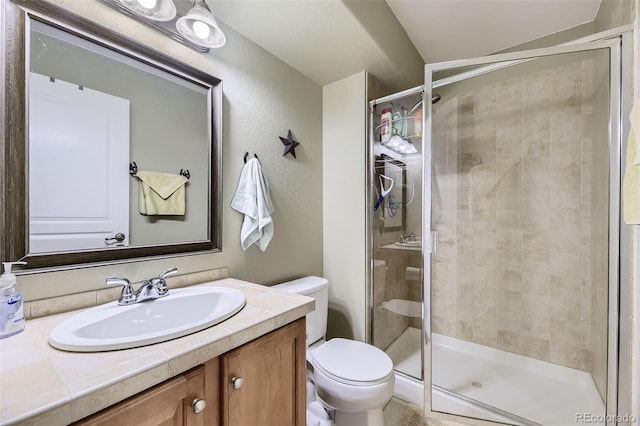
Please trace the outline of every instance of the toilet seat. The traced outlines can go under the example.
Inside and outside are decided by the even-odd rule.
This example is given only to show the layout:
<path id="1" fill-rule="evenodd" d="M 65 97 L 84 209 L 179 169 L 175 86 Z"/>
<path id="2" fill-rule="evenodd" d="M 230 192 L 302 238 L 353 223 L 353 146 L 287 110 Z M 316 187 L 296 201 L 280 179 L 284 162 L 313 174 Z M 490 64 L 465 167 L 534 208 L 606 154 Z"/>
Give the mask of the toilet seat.
<path id="1" fill-rule="evenodd" d="M 326 376 L 340 383 L 353 386 L 371 386 L 387 382 L 393 374 L 393 363 L 389 356 L 377 347 L 361 342 L 346 339 L 334 338 L 310 351 L 312 365 Z"/>

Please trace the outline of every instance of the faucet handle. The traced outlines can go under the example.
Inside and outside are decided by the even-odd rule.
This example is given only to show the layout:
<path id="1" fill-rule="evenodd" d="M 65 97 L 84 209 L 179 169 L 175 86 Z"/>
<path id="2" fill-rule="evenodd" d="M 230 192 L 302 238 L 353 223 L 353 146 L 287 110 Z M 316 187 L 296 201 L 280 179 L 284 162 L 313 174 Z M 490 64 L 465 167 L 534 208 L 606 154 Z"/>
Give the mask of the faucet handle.
<path id="1" fill-rule="evenodd" d="M 178 269 L 176 268 L 172 268 L 162 272 L 159 276 L 160 280 L 164 280 L 167 276 L 176 274 L 178 271 Z"/>
<path id="2" fill-rule="evenodd" d="M 121 296 L 117 303 L 120 305 L 125 305 L 137 302 L 136 301 L 136 295 L 132 285 L 128 279 L 124 278 L 118 278 L 110 277 L 106 279 L 106 286 L 123 286 Z"/>
<path id="3" fill-rule="evenodd" d="M 161 273 L 158 277 L 151 280 L 151 284 L 155 289 L 159 297 L 165 296 L 169 291 L 168 287 L 165 281 L 165 278 L 170 275 L 177 273 L 178 269 L 176 268 L 171 268 Z"/>

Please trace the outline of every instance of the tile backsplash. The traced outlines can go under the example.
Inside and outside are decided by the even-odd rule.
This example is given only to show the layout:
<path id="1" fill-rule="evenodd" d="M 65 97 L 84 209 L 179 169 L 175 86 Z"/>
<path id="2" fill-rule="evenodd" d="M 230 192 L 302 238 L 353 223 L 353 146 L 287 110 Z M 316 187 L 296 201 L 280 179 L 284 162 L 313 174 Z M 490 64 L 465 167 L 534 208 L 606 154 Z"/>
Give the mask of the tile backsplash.
<path id="1" fill-rule="evenodd" d="M 29 302 L 25 302 L 24 307 L 25 317 L 27 320 L 66 312 L 70 311 L 99 305 L 113 301 L 118 300 L 121 292 L 121 288 L 108 288 L 37 300 Z M 167 277 L 166 280 L 169 288 L 179 288 L 230 277 L 228 267 L 221 267 L 202 271 Z"/>

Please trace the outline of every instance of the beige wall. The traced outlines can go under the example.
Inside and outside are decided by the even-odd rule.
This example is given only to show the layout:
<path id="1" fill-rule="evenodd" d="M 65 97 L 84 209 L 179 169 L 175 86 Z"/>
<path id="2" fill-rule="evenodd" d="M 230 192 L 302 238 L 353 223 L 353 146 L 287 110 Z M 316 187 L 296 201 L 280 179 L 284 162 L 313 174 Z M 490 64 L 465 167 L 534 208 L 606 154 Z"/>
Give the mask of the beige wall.
<path id="1" fill-rule="evenodd" d="M 323 219 L 324 275 L 329 281 L 329 317 L 328 336 L 339 336 L 365 340 L 366 279 L 367 263 L 365 245 L 365 177 L 367 101 L 367 73 L 362 72 L 323 87 L 323 168 L 325 172 L 323 179 Z"/>
<path id="2" fill-rule="evenodd" d="M 631 24 L 634 22 L 635 10 L 637 0 L 603 0 L 594 21 L 595 27 L 595 32 L 605 31 L 605 30 L 625 25 Z"/>
<path id="3" fill-rule="evenodd" d="M 231 29 L 221 24 L 227 36 L 227 45 L 208 54 L 199 54 L 95 1 L 54 0 L 53 2 L 100 24 L 126 34 L 152 47 L 221 78 L 223 82 L 223 240 L 222 253 L 182 256 L 47 273 L 18 276 L 26 301 L 102 288 L 107 276 L 122 276 L 137 281 L 154 276 L 167 267 L 178 267 L 180 274 L 227 266 L 232 277 L 264 284 L 271 284 L 310 274 L 322 275 L 322 88 Z M 245 252 L 240 249 L 239 235 L 242 219 L 241 215 L 229 207 L 243 164 L 242 159 L 245 151 L 258 154 L 270 186 L 275 212 L 273 216 L 275 236 L 265 253 L 253 246 Z M 285 136 L 289 129 L 301 144 L 296 151 L 297 159 L 282 156 L 283 148 L 278 136 Z"/>

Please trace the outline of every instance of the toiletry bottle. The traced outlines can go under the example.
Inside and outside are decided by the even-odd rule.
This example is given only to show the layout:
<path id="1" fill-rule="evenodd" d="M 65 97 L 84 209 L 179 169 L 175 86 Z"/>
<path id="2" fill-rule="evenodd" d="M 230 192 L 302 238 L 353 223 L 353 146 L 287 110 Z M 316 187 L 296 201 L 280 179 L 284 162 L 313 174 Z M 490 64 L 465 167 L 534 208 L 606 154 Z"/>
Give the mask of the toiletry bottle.
<path id="1" fill-rule="evenodd" d="M 24 330 L 25 324 L 22 295 L 16 290 L 16 276 L 10 272 L 13 264 L 26 264 L 26 262 L 3 262 L 4 272 L 0 277 L 0 339 L 14 335 Z"/>
<path id="2" fill-rule="evenodd" d="M 420 108 L 413 114 L 414 122 L 414 132 L 415 136 L 419 136 L 418 137 L 422 135 L 422 108 Z"/>
<path id="3" fill-rule="evenodd" d="M 391 135 L 391 130 L 392 108 L 386 108 L 382 110 L 381 119 L 381 143 L 384 144 L 390 139 Z"/>
<path id="4" fill-rule="evenodd" d="M 406 138 L 408 134 L 408 129 L 407 108 L 403 106 L 401 108 L 401 137 Z"/>

